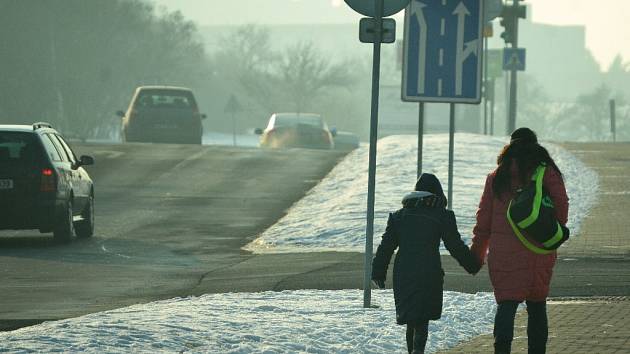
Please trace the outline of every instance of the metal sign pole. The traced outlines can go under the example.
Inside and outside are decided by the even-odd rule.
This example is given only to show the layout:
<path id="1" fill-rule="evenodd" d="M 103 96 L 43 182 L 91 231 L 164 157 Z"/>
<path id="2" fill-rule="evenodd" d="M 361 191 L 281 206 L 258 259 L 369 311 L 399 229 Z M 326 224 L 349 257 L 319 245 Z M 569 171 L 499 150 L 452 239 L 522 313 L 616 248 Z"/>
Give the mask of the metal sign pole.
<path id="1" fill-rule="evenodd" d="M 514 64 L 510 70 L 510 91 L 509 110 L 509 114 L 508 123 L 506 128 L 508 136 L 516 129 L 517 109 L 517 68 Z M 518 49 L 518 19 L 516 17 L 514 25 L 514 37 L 512 43 L 512 49 Z M 514 11 L 517 11 L 519 4 L 519 0 L 513 0 L 513 7 Z"/>
<path id="2" fill-rule="evenodd" d="M 484 54 L 485 52 L 484 59 L 484 76 L 483 80 L 484 96 L 484 116 L 483 131 L 484 135 L 488 135 L 488 65 L 488 37 L 484 37 Z"/>
<path id="3" fill-rule="evenodd" d="M 455 121 L 455 104 L 451 102 L 450 107 L 449 134 L 449 156 L 448 179 L 448 206 L 449 210 L 453 210 L 453 201 L 452 197 L 453 193 L 453 171 L 454 149 L 454 143 Z"/>
<path id="4" fill-rule="evenodd" d="M 232 118 L 233 142 L 233 146 L 236 146 L 236 121 L 235 123 L 236 118 L 235 117 L 236 113 L 234 111 L 232 114 Z"/>
<path id="5" fill-rule="evenodd" d="M 494 134 L 494 118 L 495 106 L 496 96 L 494 90 L 495 92 L 495 78 L 491 78 L 490 84 L 492 88 L 493 93 L 493 97 L 491 101 L 490 112 L 490 135 L 493 136 Z"/>
<path id="6" fill-rule="evenodd" d="M 379 90 L 380 68 L 380 57 L 382 33 L 383 11 L 383 0 L 376 0 L 376 36 L 373 48 L 372 94 L 371 105 L 370 138 L 369 155 L 368 187 L 367 206 L 367 216 L 365 253 L 364 280 L 363 284 L 364 288 L 364 307 L 367 308 L 371 307 L 371 275 L 373 251 L 373 235 L 374 215 L 375 193 L 375 183 L 376 163 L 377 143 Z"/>
<path id="7" fill-rule="evenodd" d="M 510 82 L 509 84 L 510 75 L 505 74 L 504 87 L 505 94 L 504 97 L 504 103 L 506 119 L 504 128 L 507 133 L 507 135 L 511 135 L 512 131 L 509 131 L 510 109 L 509 104 L 510 106 Z"/>
<path id="8" fill-rule="evenodd" d="M 615 101 L 616 100 L 612 99 L 609 101 L 610 107 L 610 118 L 611 130 L 613 142 L 616 142 L 616 106 Z"/>
<path id="9" fill-rule="evenodd" d="M 424 122 L 424 103 L 419 101 L 419 112 L 418 135 L 418 140 L 417 163 L 417 178 L 419 178 L 422 173 L 423 146 Z"/>

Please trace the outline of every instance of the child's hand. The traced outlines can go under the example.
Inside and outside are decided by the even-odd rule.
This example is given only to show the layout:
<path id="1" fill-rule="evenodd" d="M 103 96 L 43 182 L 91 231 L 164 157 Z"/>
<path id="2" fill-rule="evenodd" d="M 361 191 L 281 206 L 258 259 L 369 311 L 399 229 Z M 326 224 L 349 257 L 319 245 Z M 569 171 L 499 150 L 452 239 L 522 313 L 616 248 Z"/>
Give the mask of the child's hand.
<path id="1" fill-rule="evenodd" d="M 382 279 L 372 279 L 372 281 L 373 285 L 374 285 L 380 289 L 385 289 L 385 281 Z"/>

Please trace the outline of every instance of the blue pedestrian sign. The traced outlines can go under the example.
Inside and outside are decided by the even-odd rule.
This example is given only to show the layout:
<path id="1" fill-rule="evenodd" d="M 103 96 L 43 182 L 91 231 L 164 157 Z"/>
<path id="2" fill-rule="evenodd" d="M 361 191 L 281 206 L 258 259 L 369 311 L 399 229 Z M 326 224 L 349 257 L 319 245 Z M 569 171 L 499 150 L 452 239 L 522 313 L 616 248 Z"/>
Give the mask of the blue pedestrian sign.
<path id="1" fill-rule="evenodd" d="M 503 48 L 503 70 L 506 71 L 516 70 L 517 71 L 525 71 L 526 57 L 526 50 L 523 48 Z"/>
<path id="2" fill-rule="evenodd" d="M 482 36 L 483 24 L 483 0 L 412 0 L 405 11 L 402 101 L 458 103 L 477 103 L 481 101 Z"/>

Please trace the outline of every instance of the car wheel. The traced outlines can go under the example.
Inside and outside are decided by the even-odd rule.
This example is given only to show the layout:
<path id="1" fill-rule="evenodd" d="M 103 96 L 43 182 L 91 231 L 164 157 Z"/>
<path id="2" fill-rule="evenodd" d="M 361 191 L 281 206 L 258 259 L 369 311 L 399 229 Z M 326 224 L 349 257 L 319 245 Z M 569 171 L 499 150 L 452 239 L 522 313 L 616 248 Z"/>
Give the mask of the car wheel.
<path id="1" fill-rule="evenodd" d="M 61 213 L 56 221 L 55 226 L 53 232 L 54 239 L 61 242 L 66 242 L 70 241 L 74 233 L 73 217 L 72 210 L 72 202 L 70 199 L 66 204 L 66 210 Z"/>
<path id="2" fill-rule="evenodd" d="M 75 223 L 74 226 L 77 237 L 82 238 L 87 238 L 92 236 L 94 232 L 94 196 L 90 195 L 88 202 L 84 209 L 82 213 L 82 220 Z"/>

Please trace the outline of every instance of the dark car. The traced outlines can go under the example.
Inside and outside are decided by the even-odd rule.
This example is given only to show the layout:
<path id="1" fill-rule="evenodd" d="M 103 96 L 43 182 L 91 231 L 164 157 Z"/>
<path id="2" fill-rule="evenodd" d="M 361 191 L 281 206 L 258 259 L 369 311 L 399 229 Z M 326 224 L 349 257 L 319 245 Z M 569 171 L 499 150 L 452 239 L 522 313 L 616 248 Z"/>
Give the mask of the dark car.
<path id="1" fill-rule="evenodd" d="M 94 164 L 94 159 L 88 155 L 78 158 L 62 136 L 47 123 L 37 123 L 32 125 L 0 125 L 0 230 L 38 229 L 42 233 L 53 232 L 55 239 L 63 241 L 70 240 L 74 234 L 82 238 L 92 236 L 94 231 L 94 191 L 92 179 L 81 166 Z"/>
<path id="2" fill-rule="evenodd" d="M 197 144 L 201 144 L 203 131 L 201 121 L 207 116 L 200 114 L 196 100 L 191 89 L 181 87 L 161 86 L 141 86 L 136 89 L 126 112 L 118 111 L 117 113 L 122 119 L 122 140 L 128 142 L 151 142 Z"/>
<path id="3" fill-rule="evenodd" d="M 260 142 L 260 146 L 264 148 L 295 148 L 328 149 L 334 149 L 333 135 L 320 115 L 311 113 L 274 113 L 270 118 L 267 126 L 264 130 L 260 129 L 256 129 L 256 133 L 261 135 Z"/>

